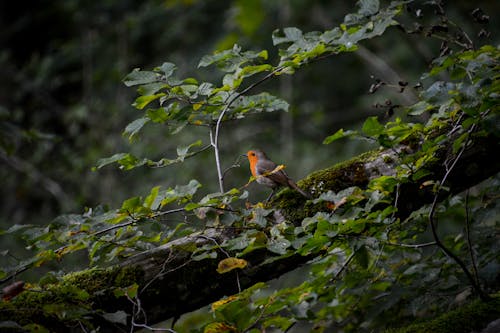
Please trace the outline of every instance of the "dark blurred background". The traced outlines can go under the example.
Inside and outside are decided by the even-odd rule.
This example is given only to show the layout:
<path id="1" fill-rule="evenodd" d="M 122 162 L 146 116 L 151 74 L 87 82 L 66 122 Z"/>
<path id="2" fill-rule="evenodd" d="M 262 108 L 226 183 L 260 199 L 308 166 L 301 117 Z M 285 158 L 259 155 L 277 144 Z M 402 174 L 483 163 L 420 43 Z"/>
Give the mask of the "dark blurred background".
<path id="1" fill-rule="evenodd" d="M 177 137 L 169 137 L 160 126 L 151 125 L 137 142 L 131 143 L 120 134 L 127 124 L 142 114 L 131 106 L 135 96 L 135 89 L 125 87 L 121 81 L 133 68 L 151 69 L 167 61 L 177 64 L 179 77 L 193 76 L 200 80 L 214 80 L 214 70 L 196 70 L 201 56 L 239 44 L 245 49 L 269 49 L 271 59 L 278 58 L 270 37 L 274 29 L 295 26 L 305 31 L 330 29 L 341 24 L 345 15 L 356 10 L 354 1 L 288 0 L 275 1 L 215 0 L 108 0 L 100 1 L 78 0 L 40 0 L 31 2 L 1 1 L 0 9 L 0 228 L 5 229 L 12 225 L 47 223 L 62 213 L 80 213 L 87 207 L 103 204 L 115 207 L 128 197 L 145 194 L 155 185 L 169 186 L 186 183 L 194 177 L 204 184 L 202 193 L 218 190 L 213 155 L 208 151 L 180 167 L 175 165 L 159 169 L 140 169 L 124 172 L 112 165 L 92 172 L 99 158 L 130 151 L 138 156 L 156 159 L 175 156 L 176 146 L 201 138 L 208 144 L 208 134 L 199 130 L 185 130 Z M 356 129 L 368 115 L 387 116 L 387 108 L 374 106 L 390 100 L 392 104 L 408 105 L 415 101 L 418 91 L 409 88 L 402 94 L 386 86 L 375 94 L 368 94 L 370 85 L 378 78 L 396 85 L 399 80 L 408 81 L 410 86 L 416 84 L 432 59 L 439 54 L 440 41 L 418 36 L 410 36 L 393 27 L 383 39 L 374 39 L 363 44 L 358 52 L 333 57 L 310 65 L 292 77 L 286 75 L 261 87 L 287 100 L 291 105 L 289 113 L 261 114 L 223 127 L 220 140 L 224 167 L 230 166 L 238 155 L 254 147 L 262 148 L 276 161 L 287 165 L 287 172 L 297 180 L 313 171 L 346 159 L 369 148 L 368 143 L 347 140 L 330 145 L 322 145 L 323 139 L 341 128 Z M 445 6 L 450 17 L 480 43 L 498 44 L 498 25 L 499 1 L 451 1 Z M 248 180 L 247 164 L 227 175 L 228 187 L 239 187 Z M 488 24 L 475 23 L 470 13 L 479 6 L 491 17 Z M 436 18 L 423 6 L 422 19 L 408 12 L 408 25 Z M 268 192 L 251 185 L 252 198 L 264 199 Z M 475 38 L 483 28 L 492 32 L 490 37 Z M 414 3 L 415 8 L 422 6 L 423 1 Z"/>

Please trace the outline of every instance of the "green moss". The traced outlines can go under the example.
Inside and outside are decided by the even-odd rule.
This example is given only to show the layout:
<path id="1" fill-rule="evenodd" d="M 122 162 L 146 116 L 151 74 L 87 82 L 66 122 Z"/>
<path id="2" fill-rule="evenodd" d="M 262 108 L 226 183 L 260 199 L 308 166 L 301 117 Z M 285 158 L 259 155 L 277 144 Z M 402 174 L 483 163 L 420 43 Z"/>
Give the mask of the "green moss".
<path id="1" fill-rule="evenodd" d="M 26 290 L 11 300 L 0 302 L 0 321 L 11 320 L 21 325 L 38 324 L 50 328 L 54 331 L 58 331 L 59 324 L 64 331 L 64 321 L 80 320 L 87 314 L 92 314 L 96 310 L 117 302 L 113 292 L 115 288 L 128 286 L 134 283 L 142 284 L 143 274 L 142 269 L 135 267 L 115 267 L 106 269 L 90 269 L 65 275 L 59 282 L 41 287 L 36 285 L 28 286 Z"/>
<path id="2" fill-rule="evenodd" d="M 85 289 L 90 292 L 100 290 L 106 286 L 112 285 L 116 287 L 122 287 L 130 285 L 134 283 L 139 283 L 142 277 L 143 273 L 141 269 L 137 267 L 111 267 L 113 268 L 103 269 L 95 268 L 68 274 L 63 277 L 63 283 L 67 283 L 78 286 Z"/>
<path id="3" fill-rule="evenodd" d="M 365 164 L 377 157 L 378 151 L 371 151 L 360 155 L 350 160 L 342 162 L 325 169 L 314 172 L 299 183 L 302 187 L 309 189 L 312 194 L 316 196 L 328 190 L 338 191 L 345 188 L 353 185 L 362 186 L 368 183 L 368 179 L 365 170 Z"/>
<path id="4" fill-rule="evenodd" d="M 298 186 L 310 192 L 315 197 L 319 197 L 320 194 L 329 190 L 338 191 L 351 186 L 364 186 L 369 182 L 365 169 L 365 164 L 371 161 L 378 156 L 378 151 L 370 151 L 347 161 L 342 162 L 325 169 L 314 172 L 304 179 L 298 182 Z M 315 204 L 306 201 L 302 195 L 290 189 L 285 189 L 278 193 L 270 205 L 279 208 L 289 221 L 297 222 L 308 216 L 312 216 L 319 211 L 323 211 L 325 207 L 323 203 Z M 302 209 L 297 208 L 302 207 Z"/>
<path id="5" fill-rule="evenodd" d="M 438 333 L 469 333 L 473 331 L 477 331 L 482 329 L 490 322 L 500 317 L 500 297 L 488 302 L 483 302 L 478 300 L 460 308 L 446 313 L 432 320 L 423 323 L 415 324 L 402 328 L 386 330 L 386 333 L 425 333 L 429 332 Z"/>
<path id="6" fill-rule="evenodd" d="M 388 155 L 384 155 L 383 157 L 384 163 L 389 164 L 394 163 L 394 159 L 390 156 Z"/>

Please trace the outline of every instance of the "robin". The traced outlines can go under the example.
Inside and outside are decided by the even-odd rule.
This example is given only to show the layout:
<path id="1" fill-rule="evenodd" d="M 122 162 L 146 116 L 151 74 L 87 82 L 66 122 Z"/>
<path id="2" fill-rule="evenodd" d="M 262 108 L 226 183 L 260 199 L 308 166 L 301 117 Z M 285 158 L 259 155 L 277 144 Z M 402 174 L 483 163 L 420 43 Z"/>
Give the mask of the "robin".
<path id="1" fill-rule="evenodd" d="M 298 187 L 296 183 L 286 174 L 284 170 L 278 168 L 277 164 L 270 160 L 263 151 L 257 150 L 249 150 L 246 155 L 249 161 L 251 173 L 255 178 L 258 183 L 272 188 L 272 192 L 266 201 L 270 200 L 276 189 L 281 186 L 286 186 L 296 190 L 308 199 L 312 199 L 311 195 Z"/>

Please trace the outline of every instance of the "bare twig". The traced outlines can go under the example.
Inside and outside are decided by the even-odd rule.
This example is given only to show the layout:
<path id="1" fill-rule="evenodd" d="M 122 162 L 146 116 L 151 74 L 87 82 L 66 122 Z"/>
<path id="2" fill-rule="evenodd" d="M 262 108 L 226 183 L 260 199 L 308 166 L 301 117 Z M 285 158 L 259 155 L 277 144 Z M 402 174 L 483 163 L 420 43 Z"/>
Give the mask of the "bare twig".
<path id="1" fill-rule="evenodd" d="M 149 326 L 145 324 L 142 324 L 134 323 L 134 325 L 132 326 L 139 327 L 149 330 L 153 332 L 160 331 L 162 331 L 174 333 L 178 332 L 172 329 L 166 328 L 158 328 Z"/>
<path id="2" fill-rule="evenodd" d="M 86 333 L 88 332 L 84 325 L 83 324 L 79 319 L 78 322 L 78 323 L 82 331 L 82 332 Z"/>
<path id="3" fill-rule="evenodd" d="M 438 245 L 437 244 L 436 242 L 430 242 L 418 244 L 405 244 L 401 243 L 385 242 L 385 244 L 393 246 L 404 247 L 409 248 L 413 248 L 415 249 Z"/>
<path id="4" fill-rule="evenodd" d="M 239 274 L 237 270 L 235 270 L 236 278 L 237 286 L 238 288 L 238 292 L 239 294 L 242 290 L 239 277 Z"/>
<path id="5" fill-rule="evenodd" d="M 223 178 L 225 178 L 226 173 L 230 171 L 231 169 L 236 168 L 241 166 L 240 164 L 240 160 L 242 156 L 240 154 L 233 164 L 229 167 L 225 169 L 222 175 Z"/>
<path id="6" fill-rule="evenodd" d="M 218 143 L 218 139 L 217 138 L 218 134 L 217 127 L 215 129 L 215 133 L 217 134 L 214 134 L 214 126 L 210 127 L 210 140 L 211 144 L 214 149 L 215 159 L 218 178 L 219 184 L 219 189 L 221 193 L 224 193 L 224 186 L 223 177 L 221 169 L 220 156 Z M 221 115 L 223 116 L 227 108 L 226 108 L 222 111 Z M 219 124 L 219 122 L 216 123 Z"/>
<path id="7" fill-rule="evenodd" d="M 168 256 L 163 263 L 162 266 L 161 270 L 150 280 L 143 286 L 139 292 L 139 294 L 141 294 L 155 281 L 162 276 L 163 276 L 166 269 L 166 265 L 173 259 L 172 252 L 172 250 L 170 250 L 168 254 Z"/>
<path id="8" fill-rule="evenodd" d="M 436 209 L 440 191 L 443 185 L 461 157 L 469 143 L 471 133 L 475 130 L 476 124 L 473 124 L 468 132 L 469 136 L 454 159 L 450 166 L 446 166 L 446 172 L 439 184 L 434 197 L 428 217 L 429 222 L 435 243 L 445 254 L 456 262 L 464 272 L 474 289 L 481 299 L 486 300 L 490 297 L 484 293 L 481 288 L 479 283 L 478 283 L 465 264 L 461 259 L 443 244 L 437 233 L 437 221 L 435 218 Z"/>
<path id="9" fill-rule="evenodd" d="M 474 277 L 477 283 L 479 284 L 479 279 L 478 275 L 476 259 L 475 257 L 471 239 L 470 234 L 470 226 L 469 205 L 469 190 L 467 190 L 465 194 L 465 226 L 466 236 L 469 252 L 471 259 L 471 261 Z"/>
<path id="10" fill-rule="evenodd" d="M 191 263 L 192 259 L 188 260 L 182 264 L 178 266 L 168 270 L 166 270 L 166 266 L 173 258 L 172 256 L 171 258 L 172 250 L 170 250 L 169 256 L 164 262 L 162 266 L 162 269 L 149 281 L 145 284 L 143 288 L 141 288 L 140 293 L 142 293 L 155 281 L 163 276 L 175 271 Z"/>
<path id="11" fill-rule="evenodd" d="M 118 229 L 138 222 L 138 219 L 136 219 L 131 216 L 129 216 L 133 219 L 130 221 L 115 225 L 109 227 L 95 232 L 90 235 L 95 236 L 100 235 L 104 233 L 106 233 L 115 229 Z M 178 209 L 174 209 L 166 211 L 162 211 L 157 213 L 152 216 L 156 217 L 165 215 L 184 211 L 184 208 L 176 208 Z"/>
<path id="12" fill-rule="evenodd" d="M 211 241 L 216 244 L 217 248 L 223 252 L 226 257 L 230 258 L 230 254 L 222 248 L 222 247 L 218 242 L 217 240 L 211 237 L 206 236 L 202 234 L 201 234 L 196 237 L 198 237 Z"/>
<path id="13" fill-rule="evenodd" d="M 229 110 L 232 104 L 241 96 L 247 93 L 252 89 L 266 81 L 284 68 L 281 65 L 259 80 L 250 85 L 244 89 L 240 92 L 228 97 L 227 103 L 217 119 L 215 126 L 211 126 L 210 131 L 210 140 L 211 144 L 214 149 L 215 158 L 218 177 L 219 183 L 219 188 L 222 193 L 224 192 L 224 182 L 222 170 L 220 161 L 219 144 L 219 137 L 221 125 L 223 119 L 226 114 Z"/>

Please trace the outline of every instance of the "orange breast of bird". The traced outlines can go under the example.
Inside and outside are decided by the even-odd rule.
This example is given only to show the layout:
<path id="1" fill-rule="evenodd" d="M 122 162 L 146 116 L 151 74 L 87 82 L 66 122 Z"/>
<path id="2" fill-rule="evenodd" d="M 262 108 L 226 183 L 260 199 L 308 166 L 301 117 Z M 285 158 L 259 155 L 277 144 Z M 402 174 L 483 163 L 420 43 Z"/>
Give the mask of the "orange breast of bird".
<path id="1" fill-rule="evenodd" d="M 254 151 L 250 151 L 247 153 L 247 157 L 249 161 L 251 173 L 252 173 L 253 177 L 257 178 L 256 167 L 257 161 L 258 163 L 258 158 Z"/>

